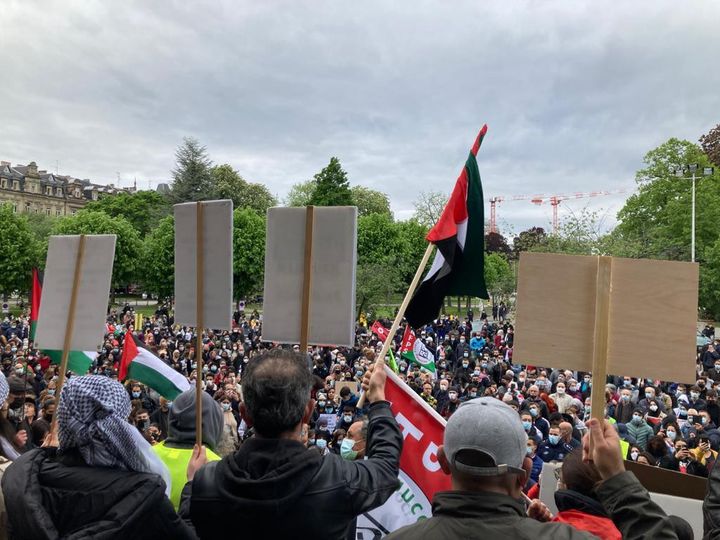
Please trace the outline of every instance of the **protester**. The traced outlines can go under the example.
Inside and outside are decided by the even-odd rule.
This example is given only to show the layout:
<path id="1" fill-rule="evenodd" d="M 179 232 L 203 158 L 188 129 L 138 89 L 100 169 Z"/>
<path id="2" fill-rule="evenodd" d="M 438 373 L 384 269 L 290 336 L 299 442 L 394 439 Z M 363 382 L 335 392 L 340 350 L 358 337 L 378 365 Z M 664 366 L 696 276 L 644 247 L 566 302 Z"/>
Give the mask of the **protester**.
<path id="1" fill-rule="evenodd" d="M 135 427 L 126 422 L 131 409 L 129 397 L 123 386 L 105 376 L 70 377 L 63 388 L 58 410 L 59 448 L 46 447 L 27 451 L 9 467 L 2 478 L 2 488 L 8 513 L 10 538 L 17 539 L 57 538 L 71 536 L 77 538 L 194 538 L 193 533 L 174 511 L 168 497 L 170 477 L 167 470 Z"/>
<path id="2" fill-rule="evenodd" d="M 445 473 L 451 475 L 453 490 L 436 493 L 433 502 L 433 517 L 396 531 L 388 536 L 389 540 L 419 538 L 481 538 L 486 536 L 500 538 L 592 538 L 564 523 L 548 522 L 551 513 L 538 500 L 526 507 L 520 502 L 527 475 L 523 467 L 527 437 L 517 415 L 510 407 L 492 398 L 480 398 L 463 404 L 449 420 L 445 430 L 444 443 L 438 450 L 438 462 Z M 601 481 L 596 491 L 599 500 L 624 539 L 677 539 L 669 518 L 651 499 L 632 473 L 624 471 L 617 432 L 610 424 L 591 420 L 583 449 L 585 459 L 593 459 Z"/>
<path id="3" fill-rule="evenodd" d="M 360 461 L 347 461 L 331 453 L 323 456 L 308 451 L 300 441 L 301 427 L 312 415 L 314 401 L 310 396 L 313 380 L 303 356 L 285 350 L 274 350 L 254 359 L 243 374 L 242 389 L 245 400 L 240 409 L 244 421 L 255 430 L 256 436 L 244 442 L 239 451 L 218 462 L 205 464 L 204 452 L 198 448 L 188 468 L 189 483 L 184 488 L 181 515 L 191 520 L 200 538 L 218 538 L 227 533 L 225 519 L 228 514 L 242 521 L 244 535 L 274 538 L 296 538 L 300 530 L 306 538 L 354 538 L 354 524 L 356 515 L 381 505 L 396 490 L 402 437 L 385 398 L 385 373 L 383 369 L 368 370 L 362 382 L 368 402 L 367 459 Z"/>
<path id="4" fill-rule="evenodd" d="M 172 480 L 170 499 L 176 511 L 179 507 L 182 490 L 187 480 L 187 468 L 196 440 L 196 390 L 193 388 L 182 393 L 173 401 L 169 411 L 168 432 L 167 439 L 153 447 L 153 451 L 157 454 L 168 469 Z M 223 413 L 219 406 L 207 393 L 202 392 L 202 442 L 207 448 L 207 461 L 219 461 L 221 457 L 215 451 L 223 433 Z"/>

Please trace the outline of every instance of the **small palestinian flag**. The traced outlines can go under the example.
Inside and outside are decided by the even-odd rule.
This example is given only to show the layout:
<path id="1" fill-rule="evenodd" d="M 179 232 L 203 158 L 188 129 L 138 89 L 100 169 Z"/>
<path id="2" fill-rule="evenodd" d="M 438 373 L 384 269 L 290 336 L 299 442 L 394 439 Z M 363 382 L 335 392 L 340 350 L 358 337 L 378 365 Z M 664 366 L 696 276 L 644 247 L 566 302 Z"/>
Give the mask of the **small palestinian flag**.
<path id="1" fill-rule="evenodd" d="M 418 340 L 408 324 L 406 328 L 400 352 L 401 356 L 411 362 L 414 362 L 421 367 L 434 374 L 436 373 L 435 360 L 434 356 L 426 347 L 422 340 Z"/>
<path id="2" fill-rule="evenodd" d="M 43 278 L 43 272 L 37 268 L 33 268 L 32 271 L 31 307 L 30 316 L 30 341 L 34 342 L 37 323 L 39 313 L 42 290 Z"/>
<path id="3" fill-rule="evenodd" d="M 429 323 L 437 317 L 446 296 L 471 296 L 489 299 L 484 276 L 484 217 L 483 194 L 476 156 L 487 130 L 486 124 L 480 131 L 472 148 L 462 172 L 457 180 L 451 196 L 439 220 L 425 238 L 436 245 L 437 251 L 434 261 L 424 280 L 414 294 L 404 315 L 412 327 L 417 328 Z"/>
<path id="4" fill-rule="evenodd" d="M 93 362 L 97 355 L 97 352 L 91 351 L 70 351 L 68 357 L 68 364 L 67 369 L 78 375 L 85 375 L 89 370 Z M 50 359 L 50 363 L 53 364 L 60 365 L 62 358 L 62 350 L 43 350 L 42 352 Z"/>
<path id="5" fill-rule="evenodd" d="M 164 362 L 147 349 L 143 345 L 132 332 L 126 332 L 123 344 L 123 349 L 119 372 L 119 380 L 123 381 L 129 378 L 142 383 L 158 392 L 162 396 L 168 400 L 174 400 L 179 394 L 191 388 L 190 384 L 186 378 Z"/>

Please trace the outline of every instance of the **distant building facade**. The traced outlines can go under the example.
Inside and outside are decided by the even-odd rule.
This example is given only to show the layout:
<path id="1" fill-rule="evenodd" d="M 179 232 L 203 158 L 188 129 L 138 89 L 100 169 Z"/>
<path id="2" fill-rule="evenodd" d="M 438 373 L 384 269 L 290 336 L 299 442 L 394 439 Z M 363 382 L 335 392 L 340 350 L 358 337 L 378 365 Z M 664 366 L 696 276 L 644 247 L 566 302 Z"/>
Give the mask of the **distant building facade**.
<path id="1" fill-rule="evenodd" d="M 114 187 L 112 184 L 108 185 L 93 184 L 88 180 L 81 180 L 70 176 L 53 174 L 43 170 L 38 170 L 36 163 L 32 162 L 27 165 L 18 165 L 12 166 L 10 162 L 0 160 L 0 204 L 10 203 L 15 213 L 40 213 L 56 217 L 74 214 L 85 206 L 88 202 L 96 200 L 105 195 L 113 195 L 123 191 L 133 191 Z"/>

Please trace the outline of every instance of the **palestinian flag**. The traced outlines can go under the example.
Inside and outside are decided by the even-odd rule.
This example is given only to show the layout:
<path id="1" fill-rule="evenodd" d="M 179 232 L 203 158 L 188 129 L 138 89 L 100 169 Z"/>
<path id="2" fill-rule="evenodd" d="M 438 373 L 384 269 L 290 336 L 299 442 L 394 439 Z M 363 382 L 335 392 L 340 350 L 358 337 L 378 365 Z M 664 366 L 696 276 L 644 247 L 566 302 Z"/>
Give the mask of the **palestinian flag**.
<path id="1" fill-rule="evenodd" d="M 37 268 L 33 268 L 32 271 L 31 307 L 30 316 L 30 342 L 34 342 L 37 323 L 39 313 L 42 290 L 43 278 L 43 272 Z"/>
<path id="2" fill-rule="evenodd" d="M 97 355 L 97 352 L 93 351 L 70 351 L 68 357 L 68 364 L 67 369 L 78 375 L 85 375 L 89 370 L 93 362 Z M 50 363 L 53 364 L 60 365 L 62 358 L 62 350 L 43 350 L 42 352 L 50 359 Z"/>
<path id="3" fill-rule="evenodd" d="M 123 381 L 129 378 L 142 383 L 153 389 L 168 400 L 173 400 L 181 393 L 191 388 L 190 384 L 187 379 L 164 362 L 147 349 L 143 345 L 132 332 L 126 332 L 123 347 L 119 371 L 119 380 Z"/>
<path id="4" fill-rule="evenodd" d="M 476 156 L 487 130 L 486 124 L 480 131 L 454 188 L 450 198 L 438 221 L 425 238 L 436 245 L 437 249 L 434 261 L 424 280 L 415 292 L 407 308 L 405 316 L 413 328 L 418 328 L 432 321 L 439 315 L 445 296 L 471 296 L 489 299 L 484 276 L 484 217 L 483 194 Z"/>
<path id="5" fill-rule="evenodd" d="M 408 324 L 404 333 L 402 345 L 400 350 L 401 356 L 411 362 L 415 362 L 421 367 L 434 374 L 436 373 L 435 362 L 434 356 L 426 347 L 422 340 L 418 340 Z"/>

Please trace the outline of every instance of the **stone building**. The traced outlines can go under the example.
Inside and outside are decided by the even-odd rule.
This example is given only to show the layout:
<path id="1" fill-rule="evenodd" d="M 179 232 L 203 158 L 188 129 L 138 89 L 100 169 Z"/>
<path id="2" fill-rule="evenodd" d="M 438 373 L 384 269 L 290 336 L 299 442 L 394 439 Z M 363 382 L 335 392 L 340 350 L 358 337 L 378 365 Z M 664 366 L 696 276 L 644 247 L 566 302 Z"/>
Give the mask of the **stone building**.
<path id="1" fill-rule="evenodd" d="M 38 170 L 36 163 L 32 162 L 27 165 L 20 165 L 12 166 L 10 162 L 0 160 L 0 204 L 11 203 L 14 212 L 35 213 L 43 213 L 50 216 L 61 216 L 74 214 L 90 201 L 96 200 L 105 194 L 112 195 L 124 190 L 116 188 L 111 184 L 106 186 L 94 184 L 87 180 L 81 180 L 70 176 L 58 175 L 42 170 Z"/>

